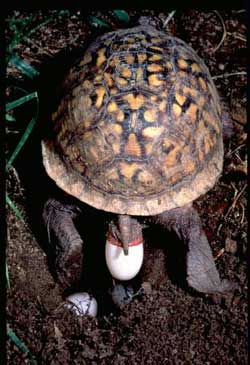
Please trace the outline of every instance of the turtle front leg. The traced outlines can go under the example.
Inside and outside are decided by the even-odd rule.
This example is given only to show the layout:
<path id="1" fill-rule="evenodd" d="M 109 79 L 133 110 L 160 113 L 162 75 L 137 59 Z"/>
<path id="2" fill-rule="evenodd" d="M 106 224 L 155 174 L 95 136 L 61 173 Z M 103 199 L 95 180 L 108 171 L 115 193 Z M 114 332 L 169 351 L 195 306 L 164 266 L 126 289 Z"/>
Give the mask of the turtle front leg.
<path id="1" fill-rule="evenodd" d="M 212 252 L 205 234 L 203 230 L 201 221 L 197 211 L 191 204 L 190 204 L 183 207 L 170 210 L 158 215 L 153 218 L 156 223 L 159 223 L 170 230 L 174 230 L 179 238 L 185 242 L 188 246 L 187 261 L 187 281 L 190 286 L 200 292 L 209 293 L 222 293 L 233 289 L 235 285 L 226 280 L 221 280 L 213 258 Z"/>
<path id="2" fill-rule="evenodd" d="M 82 264 L 83 254 L 82 250 L 83 246 L 83 242 L 75 227 L 73 220 L 80 212 L 79 208 L 74 205 L 63 204 L 55 199 L 48 199 L 44 206 L 43 213 L 43 219 L 47 228 L 49 243 L 52 245 L 55 257 L 54 260 L 54 264 L 57 278 L 61 285 L 64 289 L 68 288 L 79 281 L 82 271 Z"/>

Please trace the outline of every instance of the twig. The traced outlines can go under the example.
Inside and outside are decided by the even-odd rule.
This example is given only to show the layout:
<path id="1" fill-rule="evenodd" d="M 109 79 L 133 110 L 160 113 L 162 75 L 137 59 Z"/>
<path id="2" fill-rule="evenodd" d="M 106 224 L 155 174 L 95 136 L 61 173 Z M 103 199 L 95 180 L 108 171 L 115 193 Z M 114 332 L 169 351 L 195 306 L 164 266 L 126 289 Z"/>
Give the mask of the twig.
<path id="1" fill-rule="evenodd" d="M 245 215 L 245 208 L 243 204 L 241 203 L 240 205 L 242 209 L 242 217 L 240 223 L 242 225 L 244 221 Z"/>
<path id="2" fill-rule="evenodd" d="M 226 219 L 232 210 L 233 209 L 234 209 L 236 204 L 240 197 L 242 195 L 245 190 L 247 186 L 246 182 L 241 190 L 235 197 L 232 204 L 225 215 L 224 219 L 225 218 Z"/>
<path id="3" fill-rule="evenodd" d="M 36 40 L 28 38 L 28 37 L 23 38 L 25 39 L 27 43 L 31 44 L 32 46 L 37 48 L 41 54 L 45 54 L 49 56 L 53 56 L 53 53 L 52 53 L 44 48 L 43 48 L 38 44 Z"/>
<path id="4" fill-rule="evenodd" d="M 246 9 L 242 9 L 234 12 L 237 14 L 241 14 L 240 13 L 246 12 Z"/>
<path id="5" fill-rule="evenodd" d="M 174 15 L 176 11 L 177 10 L 174 10 L 170 13 L 169 14 L 166 20 L 164 21 L 163 28 L 165 28 L 170 21 Z"/>
<path id="6" fill-rule="evenodd" d="M 233 182 L 232 181 L 230 185 L 233 187 L 234 191 L 234 198 L 232 199 L 235 199 L 236 195 L 237 197 L 238 191 L 238 190 Z"/>
<path id="7" fill-rule="evenodd" d="M 246 145 L 244 144 L 237 146 L 237 148 L 233 149 L 235 150 L 230 151 L 226 154 L 226 158 L 228 158 L 243 147 L 244 146 Z"/>
<path id="8" fill-rule="evenodd" d="M 214 262 L 215 261 L 221 256 L 222 256 L 225 251 L 225 248 L 221 248 L 214 258 Z"/>
<path id="9" fill-rule="evenodd" d="M 247 42 L 247 41 L 246 37 L 245 37 L 234 32 L 233 33 L 229 32 L 227 32 L 227 35 L 233 36 L 235 38 L 241 40 L 245 42 Z"/>
<path id="10" fill-rule="evenodd" d="M 217 231 L 217 236 L 218 236 L 220 231 L 222 227 L 222 223 L 221 223 L 218 228 Z"/>
<path id="11" fill-rule="evenodd" d="M 229 73 L 225 73 L 217 76 L 213 76 L 212 79 L 214 80 L 220 78 L 233 76 L 240 75 L 247 75 L 247 72 L 245 71 L 240 71 L 242 72 Z"/>
<path id="12" fill-rule="evenodd" d="M 222 24 L 223 28 L 223 34 L 221 40 L 217 46 L 213 49 L 213 52 L 216 52 L 220 47 L 224 41 L 226 37 L 227 33 L 224 21 L 222 17 L 218 11 L 216 10 L 214 10 L 214 12 L 219 18 Z"/>

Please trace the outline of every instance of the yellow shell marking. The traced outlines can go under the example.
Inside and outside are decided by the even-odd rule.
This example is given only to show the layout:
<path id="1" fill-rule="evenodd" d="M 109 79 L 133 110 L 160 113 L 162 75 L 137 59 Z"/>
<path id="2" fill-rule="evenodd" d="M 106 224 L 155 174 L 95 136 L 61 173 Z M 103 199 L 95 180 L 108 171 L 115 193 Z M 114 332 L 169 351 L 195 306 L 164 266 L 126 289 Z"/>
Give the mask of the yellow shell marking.
<path id="1" fill-rule="evenodd" d="M 106 48 L 103 48 L 97 51 L 98 58 L 97 56 L 97 59 L 96 64 L 99 68 L 106 60 L 106 55 L 105 57 Z"/>
<path id="2" fill-rule="evenodd" d="M 141 94 L 135 96 L 132 94 L 128 94 L 123 97 L 127 102 L 128 102 L 131 109 L 132 110 L 137 110 L 143 105 L 144 101 L 144 96 Z"/>
<path id="3" fill-rule="evenodd" d="M 153 144 L 151 143 L 148 143 L 144 144 L 144 147 L 147 155 L 151 154 L 153 148 Z"/>
<path id="4" fill-rule="evenodd" d="M 82 124 L 83 124 L 83 128 L 85 128 L 85 129 L 91 126 L 92 122 L 91 120 L 87 119 L 85 119 Z"/>
<path id="5" fill-rule="evenodd" d="M 218 124 L 211 115 L 211 114 L 206 111 L 203 111 L 203 115 L 204 119 L 210 123 L 215 130 L 218 135 L 220 133 L 220 129 Z"/>
<path id="6" fill-rule="evenodd" d="M 119 77 L 118 78 L 117 76 L 116 81 L 119 85 L 124 86 L 128 84 L 128 81 L 126 79 Z"/>
<path id="7" fill-rule="evenodd" d="M 124 78 L 128 78 L 131 77 L 132 73 L 130 69 L 128 68 L 124 68 L 121 70 L 121 74 Z"/>
<path id="8" fill-rule="evenodd" d="M 144 112 L 144 117 L 147 122 L 155 122 L 157 119 L 157 113 L 155 109 L 149 109 Z"/>
<path id="9" fill-rule="evenodd" d="M 187 111 L 186 112 L 189 117 L 193 123 L 194 121 L 195 123 L 196 119 L 197 105 L 192 103 L 191 103 Z"/>
<path id="10" fill-rule="evenodd" d="M 71 148 L 70 155 L 70 156 L 72 159 L 72 160 L 77 158 L 78 157 L 80 153 L 78 148 L 77 147 L 73 145 Z"/>
<path id="11" fill-rule="evenodd" d="M 155 46 L 151 46 L 150 49 L 157 50 L 157 51 L 161 51 L 162 53 L 163 49 L 161 47 Z"/>
<path id="12" fill-rule="evenodd" d="M 130 180 L 131 179 L 138 168 L 138 164 L 137 163 L 133 163 L 129 164 L 125 162 L 120 162 L 119 164 L 121 173 L 123 176 Z"/>
<path id="13" fill-rule="evenodd" d="M 202 95 L 198 100 L 198 103 L 201 108 L 205 105 L 205 99 Z"/>
<path id="14" fill-rule="evenodd" d="M 104 87 L 100 87 L 96 89 L 97 98 L 96 103 L 97 104 L 95 104 L 97 108 L 100 108 L 101 107 L 103 102 L 103 98 L 105 94 L 105 89 Z"/>
<path id="15" fill-rule="evenodd" d="M 121 134 L 122 134 L 123 129 L 121 125 L 116 123 L 112 125 L 112 128 L 114 132 L 120 135 Z"/>
<path id="16" fill-rule="evenodd" d="M 157 100 L 157 96 L 155 95 L 151 95 L 150 98 L 151 101 L 156 101 Z"/>
<path id="17" fill-rule="evenodd" d="M 202 150 L 200 148 L 198 151 L 198 157 L 201 162 L 204 158 L 204 155 Z"/>
<path id="18" fill-rule="evenodd" d="M 148 79 L 150 85 L 153 86 L 160 86 L 164 84 L 164 81 L 159 79 L 157 74 L 153 74 L 149 76 Z"/>
<path id="19" fill-rule="evenodd" d="M 197 131 L 199 135 L 201 133 L 202 133 L 203 130 L 204 132 L 205 125 L 203 120 L 201 119 L 199 122 Z"/>
<path id="20" fill-rule="evenodd" d="M 144 170 L 145 171 L 141 171 L 138 175 L 138 178 L 139 182 L 145 186 L 149 186 L 153 184 L 155 180 L 153 176 L 149 172 Z"/>
<path id="21" fill-rule="evenodd" d="M 188 63 L 183 59 L 178 59 L 178 61 L 177 61 L 180 68 L 182 69 L 186 69 L 188 67 Z"/>
<path id="22" fill-rule="evenodd" d="M 118 108 L 117 104 L 113 101 L 109 103 L 107 109 L 108 112 L 111 113 L 115 112 L 119 109 Z"/>
<path id="23" fill-rule="evenodd" d="M 196 166 L 194 162 L 195 161 L 193 161 L 189 158 L 190 159 L 186 159 L 184 165 L 184 173 L 187 173 L 188 174 L 194 171 L 195 170 L 195 166 Z M 190 155 L 190 148 L 191 147 L 187 146 L 183 149 L 183 155 Z"/>
<path id="24" fill-rule="evenodd" d="M 153 64 L 155 63 L 148 65 L 147 70 L 150 72 L 157 72 L 162 71 L 163 67 L 161 65 L 157 64 Z"/>
<path id="25" fill-rule="evenodd" d="M 213 146 L 213 144 L 209 135 L 207 135 L 204 140 L 205 153 L 207 154 L 212 146 Z"/>
<path id="26" fill-rule="evenodd" d="M 117 115 L 116 119 L 118 119 L 116 120 L 120 122 L 124 121 L 124 112 L 123 111 L 119 109 Z"/>
<path id="27" fill-rule="evenodd" d="M 201 71 L 201 70 L 198 64 L 197 63 L 193 63 L 191 66 L 193 72 L 197 72 Z"/>
<path id="28" fill-rule="evenodd" d="M 178 75 L 181 77 L 186 78 L 187 77 L 187 73 L 185 71 L 181 70 L 182 71 L 179 71 Z"/>
<path id="29" fill-rule="evenodd" d="M 181 181 L 182 175 L 182 173 L 178 172 L 177 172 L 168 179 L 169 184 L 174 184 L 178 182 L 180 179 Z"/>
<path id="30" fill-rule="evenodd" d="M 149 61 L 158 61 L 162 59 L 162 55 L 156 54 L 152 55 L 149 59 Z"/>
<path id="31" fill-rule="evenodd" d="M 108 85 L 108 86 L 112 86 L 113 85 L 113 81 L 111 76 L 110 73 L 105 72 L 104 74 L 104 78 Z"/>
<path id="32" fill-rule="evenodd" d="M 127 144 L 125 146 L 125 151 L 127 154 L 139 157 L 141 156 L 141 148 L 139 143 L 138 143 L 136 135 L 134 133 L 130 133 L 129 137 L 128 138 Z"/>
<path id="33" fill-rule="evenodd" d="M 166 67 L 170 70 L 172 70 L 172 63 L 169 61 L 166 62 Z"/>
<path id="34" fill-rule="evenodd" d="M 97 75 L 94 80 L 94 82 L 96 82 L 97 83 L 102 82 L 103 78 L 103 75 L 101 74 L 97 74 Z"/>
<path id="35" fill-rule="evenodd" d="M 162 112 L 164 112 L 166 108 L 166 101 L 164 100 L 160 102 L 159 106 L 159 110 Z"/>
<path id="36" fill-rule="evenodd" d="M 138 82 L 143 79 L 143 69 L 141 68 L 137 68 L 136 73 L 136 81 Z"/>
<path id="37" fill-rule="evenodd" d="M 207 88 L 207 86 L 203 78 L 199 77 L 198 81 L 201 87 L 205 92 Z"/>
<path id="38" fill-rule="evenodd" d="M 183 87 L 183 91 L 185 94 L 189 94 L 195 98 L 197 96 L 197 92 L 194 88 L 190 88 L 190 87 L 185 86 Z"/>
<path id="39" fill-rule="evenodd" d="M 186 97 L 178 93 L 176 93 L 175 97 L 178 103 L 178 104 L 182 106 L 185 102 L 186 101 Z"/>
<path id="40" fill-rule="evenodd" d="M 160 38 L 156 37 L 157 38 L 151 38 L 152 43 L 161 43 L 162 40 Z"/>
<path id="41" fill-rule="evenodd" d="M 112 147 L 115 154 L 119 154 L 120 152 L 120 148 L 121 146 L 119 142 L 114 142 L 113 144 L 112 142 Z"/>
<path id="42" fill-rule="evenodd" d="M 131 37 L 130 37 L 125 40 L 129 43 L 135 43 L 135 39 Z"/>
<path id="43" fill-rule="evenodd" d="M 174 103 L 173 106 L 173 112 L 177 118 L 178 117 L 181 115 L 182 112 L 182 109 L 178 104 Z"/>
<path id="44" fill-rule="evenodd" d="M 151 138 L 149 139 L 157 137 L 163 132 L 164 128 L 165 127 L 147 127 L 146 129 L 145 127 L 142 133 L 144 137 L 149 138 Z"/>
<path id="45" fill-rule="evenodd" d="M 119 57 L 118 56 L 114 56 L 111 60 L 110 62 L 110 66 L 113 67 L 117 67 L 117 66 L 119 63 Z"/>
<path id="46" fill-rule="evenodd" d="M 106 175 L 106 177 L 107 175 L 109 179 L 115 180 L 119 179 L 119 174 L 118 176 L 117 168 L 115 167 L 111 168 L 110 168 L 105 171 Z"/>
<path id="47" fill-rule="evenodd" d="M 110 90 L 110 94 L 113 95 L 117 94 L 118 90 L 119 89 L 113 88 L 111 89 Z"/>
<path id="48" fill-rule="evenodd" d="M 137 57 L 138 57 L 138 61 L 139 63 L 143 63 L 147 58 L 147 55 L 145 54 L 138 54 Z"/>
<path id="49" fill-rule="evenodd" d="M 136 127 L 137 117 L 137 116 L 136 112 L 132 112 L 131 120 L 130 124 L 132 129 L 133 129 Z"/>
<path id="50" fill-rule="evenodd" d="M 127 55 L 126 54 L 125 59 L 128 64 L 133 64 L 135 60 L 135 57 L 132 55 Z"/>
<path id="51" fill-rule="evenodd" d="M 164 166 L 168 168 L 173 166 L 176 165 L 177 159 L 177 153 L 182 149 L 183 145 L 183 143 L 181 143 L 168 153 L 168 154 L 164 160 Z"/>

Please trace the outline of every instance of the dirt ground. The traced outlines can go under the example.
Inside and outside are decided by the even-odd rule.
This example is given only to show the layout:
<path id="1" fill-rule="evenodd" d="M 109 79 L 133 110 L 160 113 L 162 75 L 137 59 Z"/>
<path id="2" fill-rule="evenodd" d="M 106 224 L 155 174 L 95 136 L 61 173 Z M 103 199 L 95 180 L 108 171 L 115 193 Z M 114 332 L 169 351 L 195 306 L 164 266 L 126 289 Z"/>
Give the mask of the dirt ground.
<path id="1" fill-rule="evenodd" d="M 86 273 L 81 289 L 91 293 L 98 299 L 99 315 L 94 319 L 76 317 L 62 307 L 64 293 L 55 280 L 49 267 L 46 254 L 49 250 L 45 232 L 41 224 L 41 201 L 48 192 L 50 182 L 45 183 L 40 179 L 41 157 L 34 149 L 38 147 L 39 127 L 35 131 L 7 175 L 7 192 L 23 214 L 25 222 L 20 221 L 7 206 L 8 241 L 7 246 L 7 259 L 10 281 L 7 303 L 7 321 L 10 327 L 25 344 L 39 364 L 208 364 L 247 364 L 248 333 L 247 328 L 247 292 L 246 263 L 247 230 L 246 207 L 246 177 L 247 173 L 246 156 L 246 75 L 240 73 L 246 71 L 246 42 L 245 11 L 203 12 L 191 10 L 176 13 L 166 29 L 190 44 L 204 60 L 210 70 L 222 99 L 228 107 L 235 129 L 233 137 L 225 145 L 225 157 L 223 174 L 214 188 L 204 196 L 199 198 L 195 204 L 199 212 L 221 276 L 237 283 L 239 287 L 234 292 L 218 297 L 200 294 L 187 288 L 181 273 L 185 265 L 178 249 L 178 243 L 170 234 L 167 240 L 163 233 L 149 227 L 145 229 L 145 259 L 140 273 L 134 282 L 135 290 L 144 287 L 132 302 L 119 309 L 114 306 L 109 295 L 113 282 L 105 267 L 103 249 L 87 254 Z M 52 21 L 38 29 L 16 47 L 16 52 L 28 61 L 45 75 L 50 64 L 58 65 L 55 60 L 59 53 L 74 51 L 79 44 L 86 44 L 98 34 L 103 33 L 106 29 L 97 29 L 89 25 L 84 14 L 71 12 L 59 16 L 57 12 L 35 13 L 35 20 L 38 24 L 48 15 L 53 17 Z M 7 344 L 7 364 L 29 364 L 29 356 L 21 352 L 9 338 Z M 23 77 L 17 69 L 9 66 L 7 80 L 32 90 L 37 84 Z M 117 20 L 110 14 L 93 14 L 111 22 L 114 28 L 136 25 L 139 15 L 146 12 L 129 12 L 131 17 L 129 25 Z M 48 94 L 53 92 L 51 74 L 40 79 Z M 14 133 L 7 133 L 7 151 L 11 151 L 19 136 Z M 154 14 L 162 25 L 168 15 L 168 11 Z M 99 223 L 94 213 L 90 220 L 90 230 Z M 8 16 L 21 19 L 28 14 L 16 12 Z M 11 31 L 7 28 L 7 41 L 11 36 Z M 16 95 L 9 89 L 10 98 Z M 28 120 L 28 111 L 23 119 Z"/>

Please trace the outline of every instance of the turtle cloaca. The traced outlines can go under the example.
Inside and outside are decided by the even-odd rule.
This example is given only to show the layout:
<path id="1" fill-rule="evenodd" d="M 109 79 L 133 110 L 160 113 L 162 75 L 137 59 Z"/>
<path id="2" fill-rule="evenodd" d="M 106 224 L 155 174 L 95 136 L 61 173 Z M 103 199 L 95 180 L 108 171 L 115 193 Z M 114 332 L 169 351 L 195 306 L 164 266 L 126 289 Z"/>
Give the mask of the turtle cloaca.
<path id="1" fill-rule="evenodd" d="M 64 192 L 76 198 L 81 206 L 83 217 L 85 206 L 117 214 L 117 220 L 110 223 L 109 234 L 115 234 L 126 249 L 131 241 L 142 235 L 142 225 L 137 217 L 143 216 L 152 224 L 159 224 L 175 232 L 187 245 L 187 283 L 198 291 L 207 293 L 222 292 L 232 289 L 232 284 L 226 280 L 221 280 L 213 259 L 212 253 L 198 214 L 192 202 L 212 188 L 221 174 L 223 165 L 223 123 L 229 123 L 225 119 L 218 94 L 208 69 L 193 49 L 180 39 L 166 34 L 147 24 L 107 33 L 97 38 L 71 68 L 65 78 L 60 89 L 62 97 L 51 117 L 51 133 L 42 140 L 43 162 L 47 173 Z M 49 232 L 55 232 L 62 253 L 57 261 L 62 281 L 66 281 L 68 285 L 79 276 L 83 255 L 83 241 L 74 225 L 77 208 L 52 198 L 45 203 L 43 216 Z"/>

